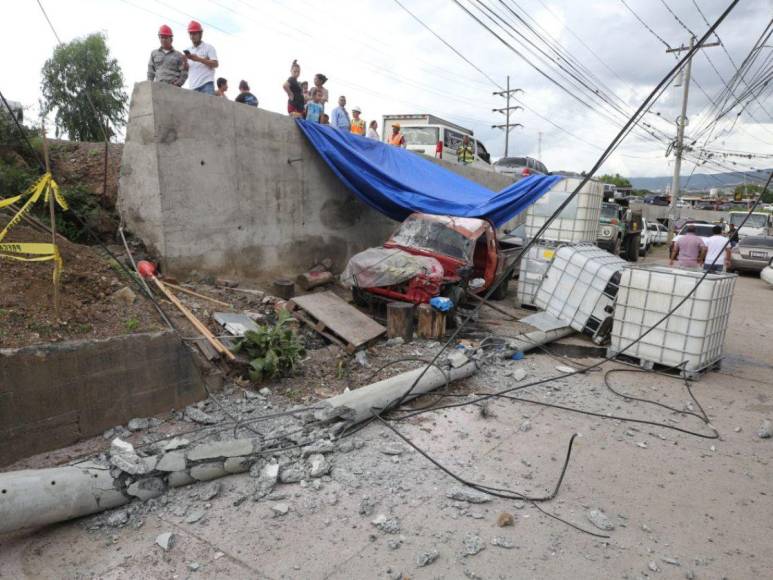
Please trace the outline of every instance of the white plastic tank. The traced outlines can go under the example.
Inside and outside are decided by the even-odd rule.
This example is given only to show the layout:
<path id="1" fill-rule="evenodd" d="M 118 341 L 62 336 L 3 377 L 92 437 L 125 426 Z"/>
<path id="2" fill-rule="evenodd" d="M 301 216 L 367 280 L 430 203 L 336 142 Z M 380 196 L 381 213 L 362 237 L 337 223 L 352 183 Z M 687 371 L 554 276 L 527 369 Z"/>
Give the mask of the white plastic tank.
<path id="1" fill-rule="evenodd" d="M 625 355 L 638 358 L 640 363 L 647 365 L 654 363 L 671 367 L 682 365 L 684 376 L 695 376 L 721 360 L 736 278 L 735 274 L 709 274 L 689 298 L 668 318 L 640 341 L 624 351 Z M 663 267 L 632 266 L 623 270 L 615 308 L 609 353 L 616 356 L 679 303 L 695 286 L 702 276 L 702 272 Z"/>
<path id="2" fill-rule="evenodd" d="M 519 273 L 518 285 L 516 297 L 519 304 L 523 306 L 535 306 L 534 300 L 538 289 L 547 270 L 556 252 L 557 245 L 549 242 L 537 242 L 528 251 L 526 255 L 521 258 Z"/>
<path id="3" fill-rule="evenodd" d="M 603 184 L 595 181 L 588 181 L 574 199 L 556 218 L 540 238 L 544 240 L 569 243 L 586 242 L 596 242 L 598 234 L 600 215 L 603 198 Z M 581 182 L 579 178 L 565 178 L 558 182 L 546 193 L 527 209 L 526 216 L 526 225 L 525 232 L 528 239 L 534 238 L 547 220 L 568 197 Z"/>
<path id="4" fill-rule="evenodd" d="M 535 299 L 535 305 L 560 320 L 567 322 L 570 327 L 578 331 L 602 340 L 606 338 L 611 320 L 605 323 L 612 314 L 622 270 L 628 266 L 628 262 L 592 244 L 565 245 L 558 249 L 538 290 Z"/>

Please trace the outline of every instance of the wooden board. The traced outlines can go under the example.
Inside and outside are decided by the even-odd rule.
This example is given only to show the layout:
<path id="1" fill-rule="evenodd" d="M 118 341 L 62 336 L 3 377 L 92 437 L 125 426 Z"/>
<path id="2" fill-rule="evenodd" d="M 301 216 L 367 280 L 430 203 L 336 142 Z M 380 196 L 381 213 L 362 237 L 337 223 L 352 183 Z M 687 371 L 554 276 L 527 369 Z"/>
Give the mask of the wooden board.
<path id="1" fill-rule="evenodd" d="M 358 348 L 386 332 L 386 328 L 369 317 L 330 291 L 295 297 L 288 304 L 288 310 L 293 311 L 297 306 L 315 320 L 318 324 L 310 324 L 318 331 L 324 330 L 339 337 L 352 348 Z M 308 325 L 310 321 L 301 319 Z"/>

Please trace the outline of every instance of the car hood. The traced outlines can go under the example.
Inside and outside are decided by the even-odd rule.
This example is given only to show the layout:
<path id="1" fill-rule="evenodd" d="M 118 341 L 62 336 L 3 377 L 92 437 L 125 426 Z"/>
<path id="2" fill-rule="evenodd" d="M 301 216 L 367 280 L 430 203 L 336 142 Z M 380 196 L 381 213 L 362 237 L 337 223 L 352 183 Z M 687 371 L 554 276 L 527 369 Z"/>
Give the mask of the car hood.
<path id="1" fill-rule="evenodd" d="M 344 271 L 341 275 L 341 282 L 345 285 L 351 287 L 355 286 L 363 288 L 383 287 L 396 285 L 406 281 L 418 275 L 422 275 L 442 279 L 445 270 L 439 260 L 432 257 L 415 255 L 400 249 L 380 247 L 382 248 L 370 248 L 353 256 L 349 261 Z"/>

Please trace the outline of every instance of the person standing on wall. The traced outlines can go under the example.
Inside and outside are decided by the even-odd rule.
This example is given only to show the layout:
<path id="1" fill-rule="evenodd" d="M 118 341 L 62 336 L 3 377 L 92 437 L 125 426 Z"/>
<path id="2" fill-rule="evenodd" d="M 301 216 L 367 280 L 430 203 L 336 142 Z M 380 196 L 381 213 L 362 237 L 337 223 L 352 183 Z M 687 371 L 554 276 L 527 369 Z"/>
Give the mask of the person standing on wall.
<path id="1" fill-rule="evenodd" d="M 315 91 L 321 91 L 322 93 L 321 103 L 324 111 L 324 109 L 329 100 L 329 96 L 328 89 L 323 86 L 328 79 L 325 75 L 321 73 L 317 73 L 314 77 L 313 81 L 314 83 L 314 87 L 312 87 L 310 92 L 312 96 Z"/>
<path id="2" fill-rule="evenodd" d="M 305 119 L 312 122 L 320 123 L 323 112 L 323 108 L 321 103 L 322 91 L 314 91 L 313 94 L 312 100 L 306 104 Z"/>
<path id="3" fill-rule="evenodd" d="M 185 55 L 174 49 L 172 45 L 173 35 L 171 28 L 167 25 L 162 25 L 159 29 L 158 36 L 160 43 L 160 47 L 152 51 L 148 65 L 147 79 L 151 81 L 171 84 L 180 87 L 184 84 L 188 76 L 188 65 Z"/>
<path id="4" fill-rule="evenodd" d="M 291 75 L 284 84 L 283 88 L 288 97 L 288 102 L 287 109 L 290 116 L 296 118 L 303 117 L 305 108 L 305 101 L 301 85 L 298 80 L 301 70 L 297 60 L 293 60 L 291 67 Z"/>
<path id="5" fill-rule="evenodd" d="M 226 97 L 226 93 L 228 89 L 228 84 L 226 78 L 221 77 L 216 80 L 216 87 L 215 96 Z"/>
<path id="6" fill-rule="evenodd" d="M 250 92 L 249 84 L 244 80 L 240 80 L 239 87 L 240 93 L 234 100 L 235 102 L 242 103 L 246 104 L 251 106 L 258 107 L 258 101 L 257 97 Z"/>
<path id="7" fill-rule="evenodd" d="M 465 165 L 473 163 L 474 159 L 474 154 L 472 146 L 469 139 L 469 135 L 464 135 L 463 140 L 459 147 L 457 149 L 457 159 L 458 163 Z"/>
<path id="8" fill-rule="evenodd" d="M 387 143 L 397 147 L 406 148 L 406 143 L 404 135 L 400 131 L 401 127 L 399 123 L 393 123 L 392 126 L 392 134 L 388 138 Z"/>
<path id="9" fill-rule="evenodd" d="M 214 76 L 214 69 L 219 66 L 216 50 L 213 46 L 202 41 L 203 31 L 201 24 L 194 20 L 189 23 L 188 32 L 193 46 L 183 51 L 190 62 L 188 80 L 190 89 L 210 95 L 215 95 Z"/>
<path id="10" fill-rule="evenodd" d="M 731 247 L 726 237 L 722 235 L 722 225 L 715 225 L 712 229 L 712 235 L 703 242 L 707 248 L 703 264 L 703 270 L 712 273 L 723 273 L 723 267 L 730 267 Z M 721 255 L 724 248 L 724 257 Z"/>
<path id="11" fill-rule="evenodd" d="M 340 96 L 338 102 L 339 106 L 334 109 L 331 114 L 331 125 L 335 128 L 345 132 L 349 132 L 351 123 L 348 111 L 346 109 L 346 96 Z"/>
<path id="12" fill-rule="evenodd" d="M 366 136 L 367 138 L 375 140 L 380 140 L 380 138 L 377 130 L 378 124 L 376 120 L 372 120 L 369 125 Z"/>
<path id="13" fill-rule="evenodd" d="M 356 135 L 365 136 L 366 130 L 366 124 L 364 120 L 360 118 L 361 110 L 360 106 L 356 106 L 352 108 L 352 117 L 350 128 L 351 133 Z"/>

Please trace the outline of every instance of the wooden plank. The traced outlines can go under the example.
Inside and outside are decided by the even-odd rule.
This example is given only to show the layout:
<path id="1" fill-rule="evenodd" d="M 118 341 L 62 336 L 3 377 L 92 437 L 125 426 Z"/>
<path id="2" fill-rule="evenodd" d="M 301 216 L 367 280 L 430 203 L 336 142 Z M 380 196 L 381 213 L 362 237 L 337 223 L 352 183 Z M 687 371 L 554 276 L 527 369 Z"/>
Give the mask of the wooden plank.
<path id="1" fill-rule="evenodd" d="M 331 331 L 356 348 L 363 345 L 386 332 L 386 328 L 340 298 L 331 291 L 294 297 L 294 303 L 315 318 Z"/>
<path id="2" fill-rule="evenodd" d="M 319 330 L 315 327 L 320 323 L 315 322 L 301 312 L 302 311 L 292 311 L 293 316 L 316 331 L 322 336 L 344 348 L 351 346 L 347 344 L 339 338 L 330 333 L 325 332 L 324 329 Z"/>

